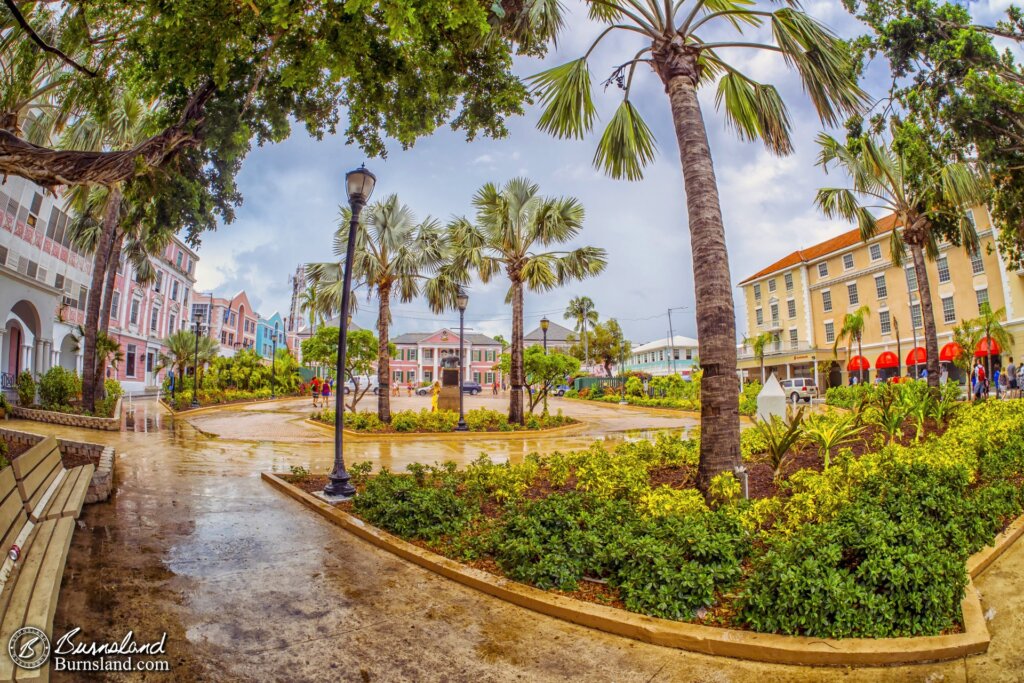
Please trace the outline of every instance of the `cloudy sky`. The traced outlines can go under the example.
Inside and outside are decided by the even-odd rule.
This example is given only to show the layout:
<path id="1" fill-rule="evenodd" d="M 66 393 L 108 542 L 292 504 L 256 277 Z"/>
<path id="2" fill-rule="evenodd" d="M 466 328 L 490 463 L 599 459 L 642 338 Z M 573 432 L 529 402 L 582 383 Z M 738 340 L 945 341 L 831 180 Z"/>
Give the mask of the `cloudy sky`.
<path id="1" fill-rule="evenodd" d="M 574 195 L 586 207 L 586 223 L 577 243 L 605 247 L 610 259 L 603 275 L 546 294 L 526 294 L 526 331 L 531 330 L 544 315 L 559 323 L 568 299 L 584 293 L 593 299 L 602 318 L 619 318 L 628 336 L 637 344 L 668 335 L 667 308 L 686 307 L 672 314 L 675 333 L 695 336 L 692 265 L 681 171 L 667 98 L 655 74 L 638 68 L 631 98 L 655 133 L 659 146 L 657 159 L 640 182 L 613 181 L 594 169 L 590 160 L 604 125 L 620 102 L 621 92 L 599 86 L 614 66 L 628 60 L 637 48 L 630 34 L 604 40 L 590 60 L 600 121 L 595 132 L 583 140 L 557 140 L 536 129 L 539 112 L 535 106 L 509 124 L 511 134 L 503 140 L 480 138 L 468 144 L 460 133 L 443 129 L 406 151 L 393 144 L 387 160 L 368 159 L 341 137 L 313 140 L 299 126 L 287 142 L 252 150 L 237 180 L 245 199 L 233 223 L 203 237 L 197 287 L 228 296 L 244 288 L 261 314 L 287 313 L 290 299 L 289 276 L 301 262 L 329 260 L 345 172 L 364 162 L 378 177 L 375 199 L 396 192 L 420 218 L 471 214 L 470 199 L 481 183 L 528 175 L 547 195 Z M 716 168 L 734 283 L 792 250 L 819 242 L 850 226 L 823 218 L 812 204 L 817 188 L 843 181 L 816 168 L 814 137 L 822 128 L 798 82 L 776 54 L 734 49 L 729 60 L 754 79 L 776 84 L 789 106 L 796 153 L 783 159 L 771 156 L 761 144 L 740 142 L 714 109 L 714 87 L 700 93 Z M 543 60 L 520 60 L 516 72 L 525 77 L 582 55 L 601 28 L 586 21 L 583 6 L 575 0 L 564 0 L 571 15 L 557 48 Z M 466 325 L 487 334 L 509 334 L 511 311 L 504 303 L 506 282 L 473 285 Z M 457 315 L 433 316 L 423 301 L 394 304 L 394 332 L 429 331 L 457 323 Z M 844 11 L 838 0 L 807 2 L 804 10 L 846 38 L 863 32 L 862 26 Z M 992 22 L 1009 0 L 987 0 L 970 5 L 978 21 Z M 875 98 L 887 88 L 885 64 L 875 64 L 862 85 Z M 362 299 L 356 322 L 366 327 L 375 324 L 375 305 Z"/>

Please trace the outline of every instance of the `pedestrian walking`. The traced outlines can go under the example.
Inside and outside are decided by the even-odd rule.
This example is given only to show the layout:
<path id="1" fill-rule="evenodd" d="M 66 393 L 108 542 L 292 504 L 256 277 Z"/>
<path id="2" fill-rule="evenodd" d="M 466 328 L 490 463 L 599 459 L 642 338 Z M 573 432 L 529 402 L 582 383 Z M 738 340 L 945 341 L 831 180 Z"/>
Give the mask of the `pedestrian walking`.
<path id="1" fill-rule="evenodd" d="M 314 408 L 318 407 L 319 396 L 321 389 L 321 382 L 318 377 L 314 377 L 311 383 L 311 388 L 313 403 Z"/>
<path id="2" fill-rule="evenodd" d="M 328 408 L 331 394 L 331 385 L 329 381 L 326 381 L 322 383 L 321 393 L 322 405 L 323 408 Z"/>
<path id="3" fill-rule="evenodd" d="M 1012 398 L 1015 397 L 1019 386 L 1017 368 L 1011 355 L 1008 360 L 1008 365 L 1006 369 L 1008 384 L 1008 397 Z"/>
<path id="4" fill-rule="evenodd" d="M 1006 380 L 1002 375 L 1001 369 L 997 366 L 993 371 L 992 383 L 995 387 L 996 397 L 998 399 L 1002 398 L 1002 382 Z"/>

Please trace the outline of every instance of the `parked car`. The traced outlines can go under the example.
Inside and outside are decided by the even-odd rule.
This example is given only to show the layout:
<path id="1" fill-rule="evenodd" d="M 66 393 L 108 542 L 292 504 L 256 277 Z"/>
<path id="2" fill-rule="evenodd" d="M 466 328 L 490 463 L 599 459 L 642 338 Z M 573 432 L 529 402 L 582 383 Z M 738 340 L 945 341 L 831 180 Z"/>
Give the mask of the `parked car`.
<path id="1" fill-rule="evenodd" d="M 359 387 L 361 391 L 364 388 L 369 384 L 374 395 L 378 394 L 379 386 L 379 378 L 375 375 L 368 376 L 359 376 Z M 354 383 L 350 380 L 344 385 L 344 394 L 350 394 L 354 389 Z"/>
<path id="2" fill-rule="evenodd" d="M 425 396 L 429 395 L 431 391 L 432 385 L 428 384 L 428 385 L 418 387 L 415 391 L 416 395 L 421 396 Z"/>
<path id="3" fill-rule="evenodd" d="M 563 395 L 572 388 L 568 385 L 564 384 L 556 386 L 552 390 L 552 394 L 556 396 L 565 396 Z"/>
<path id="4" fill-rule="evenodd" d="M 818 397 L 818 391 L 814 379 L 808 378 L 782 379 L 780 383 L 789 401 L 794 402 L 798 400 L 803 400 L 810 403 L 812 399 Z"/>
<path id="5" fill-rule="evenodd" d="M 482 390 L 480 383 L 473 381 L 465 381 L 463 384 L 463 392 L 472 395 L 480 394 Z M 432 385 L 426 385 L 428 386 L 423 386 L 416 389 L 416 394 L 420 396 L 425 396 L 430 394 Z"/>

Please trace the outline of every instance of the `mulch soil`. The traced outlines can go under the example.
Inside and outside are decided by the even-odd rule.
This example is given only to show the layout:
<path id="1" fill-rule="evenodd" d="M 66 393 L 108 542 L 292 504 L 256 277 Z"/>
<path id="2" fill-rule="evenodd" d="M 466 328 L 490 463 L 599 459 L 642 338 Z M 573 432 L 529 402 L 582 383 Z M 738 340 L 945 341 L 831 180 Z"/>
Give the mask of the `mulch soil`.
<path id="1" fill-rule="evenodd" d="M 8 461 L 11 461 L 22 454 L 30 448 L 30 445 L 21 444 L 17 444 L 8 440 L 4 437 L 0 437 L 0 441 L 3 441 L 7 447 L 6 457 Z"/>

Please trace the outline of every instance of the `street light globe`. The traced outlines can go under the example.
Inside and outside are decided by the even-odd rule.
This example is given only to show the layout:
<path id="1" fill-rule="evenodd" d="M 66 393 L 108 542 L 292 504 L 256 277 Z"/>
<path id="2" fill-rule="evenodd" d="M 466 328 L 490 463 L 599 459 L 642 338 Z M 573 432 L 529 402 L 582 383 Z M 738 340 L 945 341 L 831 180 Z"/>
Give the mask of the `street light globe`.
<path id="1" fill-rule="evenodd" d="M 545 315 L 540 321 L 540 325 L 542 330 L 547 331 L 549 327 L 550 322 Z"/>
<path id="2" fill-rule="evenodd" d="M 363 164 L 358 169 L 351 171 L 346 174 L 346 180 L 347 192 L 350 204 L 365 204 L 369 199 L 373 191 L 376 180 L 375 176 Z"/>
<path id="3" fill-rule="evenodd" d="M 460 288 L 457 295 L 456 300 L 457 306 L 459 310 L 464 312 L 467 308 L 469 299 L 468 294 L 463 288 Z"/>

